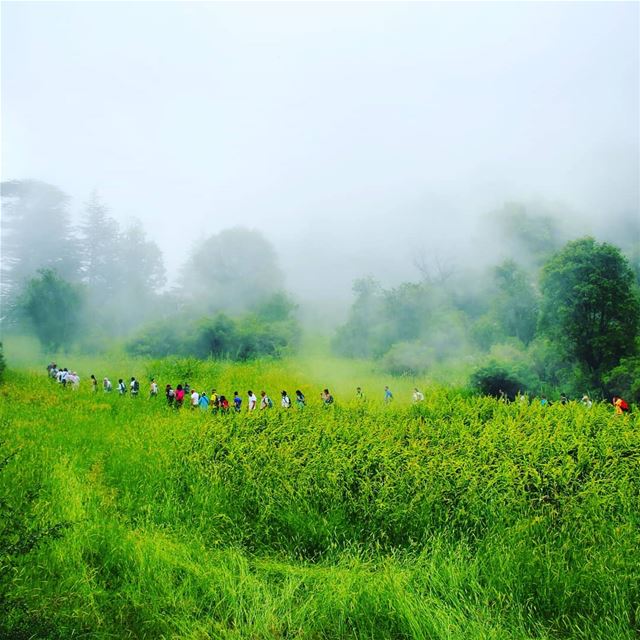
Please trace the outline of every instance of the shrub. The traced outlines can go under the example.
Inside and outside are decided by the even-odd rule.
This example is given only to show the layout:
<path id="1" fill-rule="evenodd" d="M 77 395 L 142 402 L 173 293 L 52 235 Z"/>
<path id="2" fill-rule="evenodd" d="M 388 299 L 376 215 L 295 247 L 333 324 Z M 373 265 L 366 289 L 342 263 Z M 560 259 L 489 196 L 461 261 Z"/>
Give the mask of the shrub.
<path id="1" fill-rule="evenodd" d="M 484 395 L 489 395 L 498 398 L 504 395 L 510 399 L 513 400 L 519 392 L 524 392 L 528 390 L 527 386 L 520 377 L 518 377 L 514 371 L 510 370 L 505 366 L 497 363 L 494 361 L 474 372 L 471 377 L 471 386 L 477 391 Z"/>

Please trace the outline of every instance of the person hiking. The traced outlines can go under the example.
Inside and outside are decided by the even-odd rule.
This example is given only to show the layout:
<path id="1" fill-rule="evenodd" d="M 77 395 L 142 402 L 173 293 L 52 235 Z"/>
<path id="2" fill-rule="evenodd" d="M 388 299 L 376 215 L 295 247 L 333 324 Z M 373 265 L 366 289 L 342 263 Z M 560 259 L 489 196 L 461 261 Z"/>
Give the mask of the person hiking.
<path id="1" fill-rule="evenodd" d="M 591 408 L 593 403 L 592 402 L 588 395 L 589 394 L 584 394 L 581 400 L 582 405 L 586 407 L 587 408 Z"/>
<path id="2" fill-rule="evenodd" d="M 201 410 L 205 411 L 208 409 L 209 405 L 209 399 L 207 396 L 205 391 L 203 391 L 200 395 L 198 402 L 198 404 Z"/>
<path id="3" fill-rule="evenodd" d="M 138 380 L 134 377 L 132 376 L 130 381 L 131 397 L 137 397 L 139 393 L 139 384 Z"/>
<path id="4" fill-rule="evenodd" d="M 211 390 L 210 403 L 210 404 L 212 408 L 212 413 L 217 413 L 219 409 L 220 404 L 218 395 L 215 388 Z"/>
<path id="5" fill-rule="evenodd" d="M 200 394 L 194 389 L 190 395 L 190 401 L 192 410 L 198 409 L 199 405 Z"/>
<path id="6" fill-rule="evenodd" d="M 306 402 L 304 394 L 300 390 L 296 390 L 295 395 L 296 393 L 296 403 L 299 408 L 303 408 L 306 406 Z"/>
<path id="7" fill-rule="evenodd" d="M 175 405 L 176 409 L 181 408 L 183 404 L 185 396 L 185 392 L 182 386 L 182 384 L 178 384 L 175 393 Z"/>
<path id="8" fill-rule="evenodd" d="M 291 406 L 291 401 L 286 391 L 284 389 L 281 393 L 282 398 L 281 400 L 281 404 L 282 408 L 289 409 Z"/>
<path id="9" fill-rule="evenodd" d="M 112 384 L 110 380 L 106 377 L 103 380 L 103 391 L 106 392 L 111 392 L 112 390 Z"/>
<path id="10" fill-rule="evenodd" d="M 223 414 L 227 414 L 229 411 L 230 406 L 228 400 L 224 395 L 220 395 L 220 410 Z"/>
<path id="11" fill-rule="evenodd" d="M 391 391 L 388 386 L 385 386 L 384 396 L 384 400 L 385 404 L 389 404 L 393 399 L 393 395 Z"/>
<path id="12" fill-rule="evenodd" d="M 366 402 L 366 398 L 364 392 L 363 392 L 361 387 L 358 386 L 356 389 L 356 400 L 362 403 Z"/>
<path id="13" fill-rule="evenodd" d="M 326 406 L 330 405 L 334 403 L 334 399 L 327 388 L 325 388 L 321 394 L 321 398 L 324 405 Z"/>
<path id="14" fill-rule="evenodd" d="M 158 393 L 158 385 L 153 377 L 150 382 L 150 386 L 149 397 L 153 398 L 157 397 Z"/>
<path id="15" fill-rule="evenodd" d="M 92 391 L 94 393 L 96 393 L 98 388 L 98 382 L 94 374 L 91 374 L 90 379 L 91 379 Z"/>
<path id="16" fill-rule="evenodd" d="M 120 395 L 124 395 L 127 393 L 127 389 L 125 384 L 123 381 L 123 379 L 119 379 L 118 382 L 118 392 Z"/>
<path id="17" fill-rule="evenodd" d="M 613 396 L 613 403 L 615 410 L 615 415 L 621 415 L 626 412 L 629 412 L 629 405 L 625 400 L 618 396 Z"/>
<path id="18" fill-rule="evenodd" d="M 248 393 L 248 404 L 247 411 L 254 411 L 257 405 L 257 398 L 253 392 L 253 391 L 250 390 L 246 393 Z"/>
<path id="19" fill-rule="evenodd" d="M 241 411 L 242 399 L 238 393 L 238 391 L 234 391 L 233 405 L 236 412 L 240 412 Z"/>
<path id="20" fill-rule="evenodd" d="M 175 398 L 175 392 L 170 384 L 167 384 L 165 390 L 165 394 L 167 401 L 168 405 L 171 406 L 173 405 Z"/>
<path id="21" fill-rule="evenodd" d="M 424 400 L 424 394 L 417 389 L 419 388 L 414 388 L 413 394 L 412 398 L 414 403 L 420 402 Z"/>
<path id="22" fill-rule="evenodd" d="M 269 397 L 264 390 L 262 391 L 261 392 L 261 397 L 260 410 L 272 408 L 273 404 L 273 403 Z"/>

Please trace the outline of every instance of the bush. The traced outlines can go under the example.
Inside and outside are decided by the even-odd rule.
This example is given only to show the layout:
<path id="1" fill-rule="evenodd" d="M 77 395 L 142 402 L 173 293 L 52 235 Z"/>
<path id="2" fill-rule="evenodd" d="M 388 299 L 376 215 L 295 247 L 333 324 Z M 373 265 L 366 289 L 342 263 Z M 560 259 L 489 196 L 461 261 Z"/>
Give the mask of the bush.
<path id="1" fill-rule="evenodd" d="M 603 376 L 603 380 L 604 386 L 609 397 L 615 395 L 623 397 L 629 402 L 640 405 L 640 357 L 633 357 L 621 360 L 620 364 Z"/>
<path id="2" fill-rule="evenodd" d="M 523 393 L 528 391 L 528 387 L 516 373 L 505 366 L 492 361 L 491 363 L 475 371 L 472 375 L 470 381 L 472 388 L 484 395 L 489 395 L 498 398 L 505 396 L 511 400 L 517 396 L 518 392 Z"/>

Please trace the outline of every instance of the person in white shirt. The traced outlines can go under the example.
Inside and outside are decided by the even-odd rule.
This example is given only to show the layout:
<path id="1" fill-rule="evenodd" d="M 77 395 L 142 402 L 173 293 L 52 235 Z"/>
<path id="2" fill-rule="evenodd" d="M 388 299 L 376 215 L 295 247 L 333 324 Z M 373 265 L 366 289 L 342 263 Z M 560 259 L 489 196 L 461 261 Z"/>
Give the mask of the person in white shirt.
<path id="1" fill-rule="evenodd" d="M 155 380 L 156 379 L 152 379 L 150 385 L 150 398 L 154 398 L 157 397 L 158 393 L 158 386 Z"/>
<path id="2" fill-rule="evenodd" d="M 413 397 L 413 399 L 414 403 L 423 401 L 424 399 L 424 394 L 421 392 L 416 388 L 414 388 Z"/>
<path id="3" fill-rule="evenodd" d="M 273 406 L 272 402 L 264 390 L 262 391 L 261 392 L 261 399 L 260 408 L 261 410 L 266 409 L 267 409 Z"/>
<path id="4" fill-rule="evenodd" d="M 257 403 L 257 398 L 253 391 L 249 390 L 248 393 L 248 406 L 246 410 L 251 411 L 255 410 Z"/>
<path id="5" fill-rule="evenodd" d="M 281 406 L 286 409 L 289 409 L 291 406 L 291 402 L 289 397 L 286 391 L 284 389 L 281 393 L 282 397 L 281 402 Z"/>
<path id="6" fill-rule="evenodd" d="M 191 394 L 191 405 L 192 409 L 197 409 L 199 405 L 199 402 L 200 396 L 198 392 L 194 390 Z"/>
<path id="7" fill-rule="evenodd" d="M 112 390 L 112 384 L 110 380 L 106 377 L 103 380 L 103 391 L 106 392 L 111 392 Z"/>

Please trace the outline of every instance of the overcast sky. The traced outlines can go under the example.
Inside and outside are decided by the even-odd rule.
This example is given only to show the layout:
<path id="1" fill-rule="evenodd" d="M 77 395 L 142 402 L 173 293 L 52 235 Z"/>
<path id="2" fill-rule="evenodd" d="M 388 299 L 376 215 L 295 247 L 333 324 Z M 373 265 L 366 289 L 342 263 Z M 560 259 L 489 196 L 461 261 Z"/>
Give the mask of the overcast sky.
<path id="1" fill-rule="evenodd" d="M 639 9 L 639 3 L 169 3 L 56 3 L 2 2 L 2 179 L 34 178 L 53 183 L 71 195 L 77 211 L 95 187 L 120 222 L 137 216 L 162 248 L 170 274 L 175 272 L 196 238 L 238 224 L 262 230 L 277 247 L 291 287 L 302 293 L 348 289 L 352 278 L 368 272 L 388 280 L 412 275 L 412 253 L 422 246 L 431 251 L 463 250 L 465 233 L 483 213 L 507 200 L 540 199 L 564 204 L 586 220 L 639 209 Z"/>

